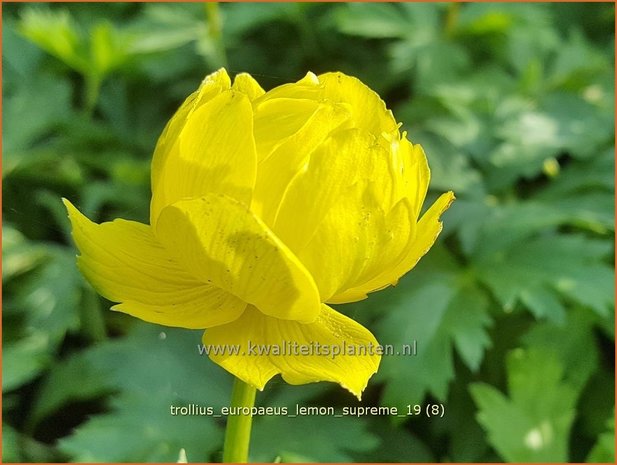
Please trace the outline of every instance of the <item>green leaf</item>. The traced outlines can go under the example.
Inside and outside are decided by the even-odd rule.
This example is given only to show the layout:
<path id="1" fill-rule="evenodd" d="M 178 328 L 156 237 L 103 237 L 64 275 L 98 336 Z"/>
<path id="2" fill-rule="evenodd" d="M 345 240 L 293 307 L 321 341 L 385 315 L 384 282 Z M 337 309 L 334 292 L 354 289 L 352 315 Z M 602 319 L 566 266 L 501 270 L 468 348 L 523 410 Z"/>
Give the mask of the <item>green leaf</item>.
<path id="1" fill-rule="evenodd" d="M 613 142 L 613 120 L 614 116 L 613 111 L 599 111 L 598 107 L 590 103 L 580 96 L 572 93 L 555 93 L 548 94 L 542 102 L 542 107 L 544 111 L 557 125 L 556 139 L 551 142 L 551 146 L 567 151 L 575 157 L 580 158 L 587 158 L 596 154 L 598 150 Z"/>
<path id="2" fill-rule="evenodd" d="M 17 22 L 14 18 L 7 14 L 3 18 L 2 40 L 3 66 L 3 96 L 9 91 L 19 86 L 23 79 L 33 75 L 40 65 L 41 60 L 43 53 L 40 48 L 33 44 L 18 32 Z"/>
<path id="3" fill-rule="evenodd" d="M 379 437 L 380 446 L 367 453 L 359 452 L 354 453 L 355 462 L 377 463 L 378 461 L 388 463 L 402 462 L 415 463 L 421 462 L 426 463 L 434 463 L 435 459 L 429 447 L 415 435 L 403 428 L 398 427 L 392 422 L 385 418 L 376 418 L 370 420 L 369 430 L 374 434 Z"/>
<path id="4" fill-rule="evenodd" d="M 522 298 L 538 316 L 544 316 L 557 322 L 563 321 L 563 309 L 556 301 L 553 291 L 558 291 L 562 294 L 584 305 L 588 305 L 601 316 L 608 316 L 614 293 L 614 270 L 602 261 L 611 254 L 612 247 L 609 242 L 595 239 L 589 239 L 582 235 L 549 234 L 530 240 L 515 242 L 509 247 L 499 248 L 485 244 L 486 250 L 482 249 L 476 260 L 479 278 L 489 286 L 506 311 L 511 311 L 518 300 Z"/>
<path id="5" fill-rule="evenodd" d="M 128 36 L 115 30 L 111 24 L 107 22 L 100 22 L 93 27 L 90 33 L 91 59 L 93 68 L 90 72 L 100 76 L 104 76 L 124 64 L 128 57 L 128 51 L 130 47 L 130 40 Z"/>
<path id="6" fill-rule="evenodd" d="M 557 200 L 568 196 L 577 197 L 586 193 L 597 192 L 613 191 L 615 187 L 615 178 L 613 175 L 615 168 L 615 152 L 614 147 L 597 153 L 597 155 L 588 160 L 581 161 L 575 160 L 565 166 L 551 183 L 543 188 L 534 198 L 545 202 Z"/>
<path id="7" fill-rule="evenodd" d="M 505 461 L 518 462 L 566 462 L 568 458 L 568 442 L 570 430 L 575 414 L 576 390 L 564 380 L 564 368 L 560 361 L 550 352 L 517 349 L 509 354 L 507 361 L 508 383 L 509 397 L 486 383 L 475 383 L 470 386 L 470 391 L 479 409 L 478 420 L 487 431 L 489 440 Z"/>
<path id="8" fill-rule="evenodd" d="M 596 76 L 605 73 L 610 70 L 611 65 L 607 59 L 606 55 L 596 48 L 586 39 L 581 30 L 577 28 L 569 31 L 570 36 L 567 41 L 560 46 L 553 64 L 550 68 L 550 75 L 555 86 L 565 87 L 571 89 L 582 90 L 584 86 L 590 84 Z"/>
<path id="9" fill-rule="evenodd" d="M 485 328 L 491 325 L 492 321 L 487 312 L 489 303 L 485 293 L 475 286 L 470 286 L 462 289 L 451 305 L 452 309 L 446 315 L 446 319 L 444 323 L 448 328 L 447 332 L 451 338 L 458 353 L 465 364 L 473 371 L 477 371 L 483 359 L 484 353 L 492 344 Z"/>
<path id="10" fill-rule="evenodd" d="M 431 188 L 436 191 L 453 190 L 459 195 L 467 193 L 477 192 L 481 190 L 481 177 L 479 172 L 471 166 L 469 160 L 464 153 L 443 139 L 436 137 L 429 133 L 416 133 L 413 129 L 410 133 L 410 139 L 415 143 L 420 143 L 428 155 L 430 160 L 431 172 Z"/>
<path id="11" fill-rule="evenodd" d="M 3 283 L 8 281 L 33 269 L 41 263 L 47 255 L 44 246 L 28 241 L 19 231 L 9 224 L 4 223 L 2 233 L 2 246 L 3 250 L 2 259 L 2 277 Z"/>
<path id="12" fill-rule="evenodd" d="M 549 54 L 558 48 L 560 42 L 558 34 L 552 25 L 551 10 L 543 4 L 531 6 L 520 4 L 511 9 L 515 16 L 515 22 L 507 35 L 507 58 L 511 66 L 520 73 L 524 73 L 530 63 L 537 63 L 542 67 Z"/>
<path id="13" fill-rule="evenodd" d="M 453 378 L 451 355 L 441 344 L 431 344 L 453 296 L 453 291 L 445 284 L 436 284 L 425 288 L 409 295 L 404 301 L 409 305 L 406 312 L 402 310 L 403 300 L 398 304 L 399 310 L 389 312 L 389 316 L 383 319 L 377 328 L 377 336 L 382 344 L 413 344 L 414 338 L 418 340 L 420 356 L 413 359 L 406 357 L 384 358 L 381 363 L 378 379 L 386 382 L 382 405 L 392 405 L 401 408 L 406 405 L 420 403 L 428 390 L 441 400 L 446 396 L 447 383 Z M 438 362 L 437 366 L 430 367 L 431 362 Z"/>
<path id="14" fill-rule="evenodd" d="M 607 423 L 607 431 L 599 436 L 597 441 L 589 455 L 586 461 L 593 463 L 615 463 L 615 427 L 614 410 L 613 412 L 613 416 Z"/>
<path id="15" fill-rule="evenodd" d="M 576 302 L 590 307 L 599 315 L 607 319 L 611 316 L 611 312 L 614 312 L 614 299 L 615 287 L 615 272 L 614 267 L 602 264 L 595 265 L 583 265 L 579 267 L 574 267 L 570 270 L 564 270 L 563 274 L 557 278 L 555 285 L 560 292 Z"/>
<path id="16" fill-rule="evenodd" d="M 19 448 L 19 433 L 13 428 L 10 425 L 3 423 L 2 428 L 2 462 L 7 463 L 22 462 L 23 460 Z"/>
<path id="17" fill-rule="evenodd" d="M 548 94 L 540 103 L 540 108 L 521 109 L 503 119 L 495 134 L 501 143 L 488 159 L 496 167 L 513 175 L 531 178 L 541 173 L 544 161 L 565 151 L 574 157 L 581 158 L 590 158 L 612 141 L 612 113 L 601 112 L 593 105 L 578 95 L 565 92 L 555 92 Z"/>
<path id="18" fill-rule="evenodd" d="M 62 458 L 55 452 L 51 446 L 35 440 L 20 432 L 7 423 L 2 423 L 2 463 L 54 463 L 61 462 Z"/>
<path id="19" fill-rule="evenodd" d="M 426 419 L 424 423 L 412 427 L 417 432 L 427 428 L 430 433 L 430 437 L 449 437 L 447 447 L 440 447 L 437 460 L 431 461 L 448 462 L 457 462 L 478 463 L 490 461 L 487 455 L 489 447 L 485 433 L 475 418 L 476 409 L 467 388 L 474 375 L 467 372 L 457 372 L 457 382 L 453 384 L 448 397 L 444 405 L 447 410 L 443 417 L 437 421 L 433 418 Z"/>
<path id="20" fill-rule="evenodd" d="M 611 193 L 583 193 L 562 198 L 554 201 L 552 205 L 557 209 L 563 211 L 568 217 L 569 223 L 582 229 L 586 229 L 599 234 L 606 235 L 615 229 L 614 199 Z"/>
<path id="21" fill-rule="evenodd" d="M 485 328 L 492 323 L 487 313 L 488 303 L 484 295 L 457 266 L 449 255 L 435 247 L 408 278 L 403 280 L 396 289 L 390 291 L 389 301 L 381 303 L 384 315 L 376 327 L 376 335 L 381 344 L 393 344 L 395 352 L 394 356 L 383 356 L 377 379 L 386 381 L 382 405 L 404 407 L 408 404 L 420 404 L 428 392 L 441 401 L 445 401 L 449 382 L 455 377 L 452 352 L 454 347 L 470 370 L 477 370 L 490 341 Z M 405 344 L 411 344 L 417 340 L 417 355 L 411 356 L 396 355 Z"/>
<path id="22" fill-rule="evenodd" d="M 24 84 L 16 88 L 14 92 L 8 92 L 4 94 L 4 98 L 3 159 L 3 180 L 19 167 L 31 165 L 37 154 L 29 153 L 25 154 L 20 151 L 33 147 L 43 138 L 50 135 L 71 113 L 71 89 L 67 80 L 57 79 L 45 74 L 41 75 L 37 74 L 30 76 L 24 77 Z M 60 164 L 58 158 L 55 156 L 55 163 Z"/>
<path id="23" fill-rule="evenodd" d="M 418 87 L 423 91 L 428 91 L 437 84 L 456 82 L 459 77 L 467 71 L 470 66 L 470 61 L 466 49 L 458 45 L 432 37 L 433 32 L 418 28 L 417 35 L 413 35 L 403 41 L 391 45 L 389 54 L 393 63 L 393 71 L 397 73 L 413 72 Z"/>
<path id="24" fill-rule="evenodd" d="M 87 355 L 78 355 L 61 362 L 57 362 L 44 381 L 41 388 L 44 395 L 40 396 L 34 404 L 29 420 L 31 425 L 36 425 L 45 418 L 52 415 L 57 411 L 71 402 L 83 401 L 100 397 L 113 391 L 116 386 L 114 382 L 102 368 L 108 369 L 91 361 L 93 357 L 91 353 Z"/>
<path id="25" fill-rule="evenodd" d="M 467 34 L 475 36 L 479 36 L 491 34 L 503 34 L 509 30 L 515 20 L 514 14 L 512 11 L 496 8 L 495 5 L 484 3 L 470 3 L 467 8 L 461 9 L 459 29 L 459 34 Z"/>
<path id="26" fill-rule="evenodd" d="M 580 434 L 579 439 L 583 439 L 588 452 L 592 442 L 605 431 L 607 422 L 614 417 L 614 412 L 613 408 L 615 400 L 615 370 L 605 358 L 603 351 L 598 351 L 599 359 L 592 374 L 586 384 L 580 397 L 579 406 L 584 404 L 584 408 L 579 407 L 576 424 L 577 430 Z M 571 457 L 574 459 L 583 460 L 584 456 L 581 450 L 577 457 Z M 599 335 L 596 329 L 594 335 Z M 595 341 L 597 347 L 599 341 Z M 583 370 L 583 375 L 587 370 Z"/>
<path id="27" fill-rule="evenodd" d="M 221 446 L 222 434 L 213 416 L 184 416 L 171 414 L 171 406 L 211 406 L 218 409 L 229 402 L 230 380 L 226 373 L 198 353 L 197 347 L 200 342 L 200 332 L 166 328 L 148 324 L 137 324 L 134 330 L 125 338 L 104 343 L 76 355 L 52 370 L 41 390 L 38 403 L 34 406 L 32 419 L 34 423 L 49 417 L 72 402 L 95 398 L 110 392 L 119 393 L 111 396 L 109 412 L 94 416 L 60 441 L 60 450 L 78 462 L 173 462 L 177 459 L 180 448 L 185 448 L 188 456 L 197 461 L 210 461 L 210 455 Z"/>
<path id="28" fill-rule="evenodd" d="M 452 228 L 460 231 L 459 235 L 466 255 L 474 255 L 481 260 L 488 255 L 502 252 L 516 243 L 532 237 L 536 234 L 555 230 L 558 226 L 591 226 L 584 218 L 591 220 L 595 214 L 573 208 L 573 206 L 581 205 L 588 197 L 583 194 L 569 195 L 564 193 L 562 201 L 555 199 L 538 201 L 537 197 L 524 201 L 501 202 L 496 196 L 487 196 L 483 198 L 459 199 L 454 207 L 447 212 Z M 597 212 L 605 205 L 608 195 L 602 195 L 598 205 L 594 206 Z M 608 217 L 613 208 L 603 208 L 598 216 Z M 599 226 L 593 230 L 601 229 L 605 233 L 607 229 Z"/>
<path id="29" fill-rule="evenodd" d="M 261 27 L 267 27 L 273 24 L 292 21 L 294 11 L 299 5 L 287 2 L 248 5 L 241 2 L 222 3 L 221 8 L 223 12 L 225 21 L 223 28 L 223 32 L 226 38 L 233 44 L 237 42 L 242 43 L 242 37 L 252 32 Z"/>
<path id="30" fill-rule="evenodd" d="M 612 174 L 615 169 L 615 158 L 613 149 L 608 149 L 585 161 L 574 161 L 566 165 L 551 182 L 534 196 L 535 201 L 550 205 L 567 216 L 569 223 L 579 228 L 587 229 L 594 233 L 607 234 L 615 229 L 614 202 L 614 196 L 615 180 Z"/>
<path id="31" fill-rule="evenodd" d="M 313 417 L 303 416 L 292 418 L 284 416 L 265 416 L 254 419 L 250 453 L 250 462 L 273 462 L 278 457 L 281 462 L 353 462 L 355 453 L 367 452 L 376 448 L 379 444 L 378 438 L 368 431 L 366 420 L 350 417 L 318 416 Z"/>
<path id="32" fill-rule="evenodd" d="M 12 323 L 11 331 L 4 335 L 3 390 L 13 390 L 32 380 L 45 370 L 53 359 L 53 355 L 68 332 L 77 329 L 79 325 L 78 305 L 82 280 L 76 268 L 73 252 L 61 247 L 37 245 L 32 249 L 41 253 L 40 260 L 6 298 L 7 309 L 2 316 Z M 8 263 L 23 259 L 23 252 L 12 248 L 7 258 Z"/>
<path id="33" fill-rule="evenodd" d="M 448 209 L 444 215 L 444 222 L 448 227 L 442 234 L 455 234 L 460 243 L 462 252 L 468 256 L 472 254 L 477 245 L 479 237 L 486 221 L 491 217 L 494 206 L 494 198 L 490 197 L 486 197 L 481 199 L 475 199 L 457 198 L 455 207 Z"/>
<path id="34" fill-rule="evenodd" d="M 65 10 L 50 10 L 39 8 L 28 8 L 23 12 L 19 28 L 23 35 L 41 48 L 62 61 L 73 69 L 83 74 L 87 74 L 89 61 L 86 55 L 84 41 L 69 12 Z"/>
<path id="35" fill-rule="evenodd" d="M 20 308 L 30 328 L 44 337 L 50 348 L 55 347 L 62 341 L 66 333 L 77 329 L 79 325 L 79 315 L 78 308 L 83 280 L 79 273 L 75 264 L 75 255 L 72 249 L 62 247 L 58 248 L 47 247 L 51 258 L 45 265 L 41 267 L 36 275 L 31 276 L 27 283 L 21 288 L 15 298 L 15 305 Z"/>
<path id="36" fill-rule="evenodd" d="M 570 311 L 565 324 L 558 324 L 547 322 L 533 326 L 522 338 L 526 347 L 531 350 L 553 353 L 560 361 L 564 368 L 564 379 L 578 391 L 581 391 L 598 367 L 599 356 L 596 339 L 593 332 L 597 317 L 584 309 L 578 308 Z"/>
<path id="37" fill-rule="evenodd" d="M 520 300 L 534 315 L 538 320 L 546 319 L 558 324 L 564 324 L 566 316 L 566 310 L 555 292 L 551 289 L 545 287 L 531 285 L 520 291 Z"/>
<path id="38" fill-rule="evenodd" d="M 398 5 L 386 3 L 377 3 L 359 4 L 349 3 L 338 9 L 336 19 L 338 27 L 341 31 L 347 34 L 371 38 L 397 38 L 406 37 L 410 32 L 410 24 Z"/>
<path id="39" fill-rule="evenodd" d="M 59 448 L 77 462 L 173 462 L 177 460 L 180 449 L 184 448 L 188 456 L 197 461 L 208 462 L 211 453 L 222 442 L 222 433 L 211 418 L 197 416 L 193 417 L 171 416 L 170 411 L 169 396 L 156 392 L 151 395 L 143 393 L 124 394 L 114 398 L 110 404 L 113 413 L 93 417 L 84 425 L 77 428 L 72 436 L 60 441 Z"/>
<path id="40" fill-rule="evenodd" d="M 2 388 L 4 392 L 11 391 L 30 381 L 40 374 L 48 365 L 52 359 L 48 349 L 48 344 L 44 334 L 38 333 L 15 342 L 4 344 L 2 371 Z"/>

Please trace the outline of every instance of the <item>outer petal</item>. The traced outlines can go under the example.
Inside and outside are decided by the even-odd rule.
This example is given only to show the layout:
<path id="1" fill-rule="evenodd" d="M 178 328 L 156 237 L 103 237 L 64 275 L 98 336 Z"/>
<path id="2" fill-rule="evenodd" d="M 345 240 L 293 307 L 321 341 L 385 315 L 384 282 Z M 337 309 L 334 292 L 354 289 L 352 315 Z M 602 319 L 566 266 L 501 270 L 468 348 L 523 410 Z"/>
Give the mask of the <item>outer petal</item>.
<path id="1" fill-rule="evenodd" d="M 181 264 L 199 279 L 210 282 L 258 308 L 266 314 L 280 318 L 309 322 L 314 321 L 320 310 L 319 295 L 313 279 L 293 253 L 243 204 L 223 195 L 211 194 L 201 198 L 180 201 L 163 209 L 156 230 L 157 237 Z"/>
<path id="2" fill-rule="evenodd" d="M 378 369 L 380 357 L 377 353 L 377 341 L 367 329 L 353 320 L 322 304 L 321 311 L 317 320 L 309 325 L 267 317 L 251 307 L 237 320 L 227 325 L 207 330 L 204 336 L 204 344 L 210 347 L 210 358 L 240 379 L 262 390 L 269 379 L 280 372 L 285 381 L 291 384 L 303 384 L 321 381 L 337 382 L 359 398 L 369 379 Z M 225 353 L 213 354 L 212 346 L 230 348 L 236 344 L 241 354 L 231 354 L 229 350 Z"/>
<path id="3" fill-rule="evenodd" d="M 356 183 L 343 193 L 322 221 L 311 240 L 297 255 L 314 277 L 320 291 L 322 301 L 331 302 L 334 296 L 371 279 L 400 261 L 400 257 L 414 232 L 414 223 L 408 202 L 404 199 L 398 203 L 389 211 L 385 211 L 378 199 L 379 185 Z"/>
<path id="4" fill-rule="evenodd" d="M 153 195 L 151 205 L 151 224 L 155 225 L 161 210 L 166 206 L 186 197 L 197 197 L 210 192 L 225 193 L 249 205 L 254 185 L 256 173 L 256 154 L 253 133 L 253 116 L 251 104 L 247 96 L 240 92 L 229 90 L 217 95 L 206 103 L 192 110 L 185 119 L 183 128 L 171 147 L 165 143 L 161 150 L 168 149 L 165 159 L 153 164 Z"/>
<path id="5" fill-rule="evenodd" d="M 453 192 L 448 192 L 441 195 L 423 216 L 417 225 L 417 233 L 411 240 L 406 249 L 406 253 L 398 263 L 391 268 L 386 269 L 379 275 L 361 285 L 350 288 L 327 300 L 331 303 L 342 303 L 356 301 L 366 298 L 367 293 L 384 288 L 389 285 L 395 285 L 401 277 L 415 266 L 421 257 L 425 255 L 434 243 L 442 229 L 440 217 L 451 204 L 455 198 Z"/>
<path id="6" fill-rule="evenodd" d="M 364 197 L 368 179 L 375 186 L 374 193 L 377 197 L 373 201 L 377 209 L 390 209 L 394 186 L 391 168 L 388 162 L 389 153 L 376 142 L 376 137 L 358 130 L 347 130 L 338 132 L 318 146 L 311 156 L 307 167 L 296 175 L 288 187 L 282 202 L 273 228 L 276 233 L 294 252 L 299 253 L 311 239 L 327 214 L 337 203 L 346 202 L 341 196 L 351 194 L 358 205 L 353 205 L 353 212 L 360 207 L 367 207 Z M 351 240 L 358 228 L 358 217 L 352 222 L 348 211 L 343 211 L 344 218 L 350 221 L 346 225 L 339 221 L 337 234 L 347 235 L 347 241 Z M 353 184 L 357 186 L 352 193 L 348 191 Z M 320 257 L 324 254 L 320 251 L 315 251 Z M 323 253 L 330 253 L 331 249 L 325 249 Z M 314 273 L 323 273 L 321 269 Z"/>
<path id="7" fill-rule="evenodd" d="M 169 157 L 172 153 L 172 149 L 180 135 L 186 123 L 188 117 L 194 110 L 222 92 L 230 89 L 231 83 L 230 79 L 225 69 L 221 69 L 207 76 L 202 82 L 198 90 L 191 94 L 184 102 L 167 124 L 157 142 L 153 157 L 152 166 L 152 179 L 151 183 L 153 191 L 155 186 L 158 186 L 161 180 L 162 169 L 167 163 Z"/>
<path id="8" fill-rule="evenodd" d="M 99 225 L 92 222 L 83 215 L 68 201 L 64 200 L 72 224 L 74 240 L 81 253 L 77 260 L 81 271 L 100 294 L 113 301 L 122 302 L 112 308 L 154 323 L 189 328 L 205 328 L 226 323 L 236 319 L 245 309 L 247 303 L 213 286 L 199 281 L 182 269 L 155 239 L 149 226 L 127 220 L 117 220 Z"/>
<path id="9" fill-rule="evenodd" d="M 403 194 L 410 200 L 416 218 L 419 217 L 426 195 L 430 181 L 430 172 L 426 156 L 422 147 L 418 144 L 412 145 L 407 138 L 404 132 L 402 137 L 396 145 L 397 156 L 401 159 L 402 163 Z"/>

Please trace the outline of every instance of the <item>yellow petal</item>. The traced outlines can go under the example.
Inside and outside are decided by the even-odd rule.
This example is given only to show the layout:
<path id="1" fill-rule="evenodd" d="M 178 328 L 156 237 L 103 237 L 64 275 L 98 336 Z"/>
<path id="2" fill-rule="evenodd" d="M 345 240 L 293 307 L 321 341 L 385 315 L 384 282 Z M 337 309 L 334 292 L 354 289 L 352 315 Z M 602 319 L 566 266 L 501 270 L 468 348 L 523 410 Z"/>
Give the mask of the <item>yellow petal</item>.
<path id="1" fill-rule="evenodd" d="M 281 318 L 309 322 L 317 317 L 320 305 L 318 292 L 313 279 L 293 253 L 243 204 L 223 195 L 210 194 L 201 198 L 181 201 L 165 208 L 161 213 L 156 230 L 157 237 L 181 264 L 195 276 L 216 286 L 259 308 L 263 313 Z"/>
<path id="2" fill-rule="evenodd" d="M 455 199 L 454 193 L 450 191 L 441 195 L 422 216 L 417 225 L 417 233 L 411 244 L 408 244 L 408 252 L 401 262 L 394 268 L 393 268 L 389 282 L 395 284 L 402 275 L 406 273 L 415 266 L 422 256 L 428 252 L 435 242 L 443 227 L 440 217 L 450 206 Z"/>
<path id="3" fill-rule="evenodd" d="M 252 345 L 263 346 L 267 344 L 267 322 L 275 318 L 268 317 L 252 306 L 248 306 L 241 319 L 236 320 L 235 324 L 230 324 L 219 327 L 216 331 L 213 327 L 203 335 L 203 343 L 209 350 L 209 358 L 243 381 L 261 390 L 272 377 L 279 373 L 276 367 L 270 360 L 268 356 L 258 356 L 252 354 Z M 233 350 L 239 351 L 234 355 Z"/>
<path id="4" fill-rule="evenodd" d="M 113 308 L 147 321 L 164 325 L 191 328 L 205 328 L 229 322 L 237 318 L 247 306 L 243 301 L 211 285 L 199 281 L 182 269 L 179 265 L 155 239 L 149 226 L 136 222 L 121 220 L 99 224 L 94 223 L 84 216 L 67 200 L 63 200 L 68 211 L 73 230 L 73 237 L 81 254 L 78 258 L 78 264 L 83 274 L 99 293 L 110 300 L 121 303 Z"/>
<path id="5" fill-rule="evenodd" d="M 406 248 L 406 252 L 400 262 L 369 281 L 354 288 L 350 288 L 329 300 L 330 303 L 343 303 L 356 301 L 366 298 L 367 293 L 372 292 L 397 283 L 400 277 L 412 269 L 417 263 L 432 247 L 442 229 L 442 223 L 439 218 L 449 207 L 455 198 L 453 192 L 448 192 L 441 195 L 421 218 L 417 225 L 417 232 Z"/>
<path id="6" fill-rule="evenodd" d="M 256 142 L 256 147 L 258 155 L 258 161 L 261 162 L 267 158 L 277 146 L 282 144 L 287 138 L 294 134 L 303 127 L 312 116 L 322 105 L 317 101 L 305 99 L 295 99 L 283 98 L 281 99 L 269 99 L 256 106 L 254 124 L 254 130 Z"/>
<path id="7" fill-rule="evenodd" d="M 247 96 L 237 91 L 229 90 L 217 95 L 202 105 L 191 111 L 184 121 L 184 125 L 173 145 L 164 144 L 164 148 L 169 149 L 164 160 L 153 164 L 153 193 L 151 205 L 151 224 L 155 226 L 160 210 L 182 198 L 198 197 L 210 192 L 225 193 L 249 205 L 256 177 L 256 155 L 253 134 L 253 117 L 252 108 Z"/>
<path id="8" fill-rule="evenodd" d="M 318 78 L 323 87 L 322 97 L 334 102 L 348 103 L 352 109 L 353 126 L 364 129 L 377 136 L 385 132 L 390 133 L 397 130 L 398 126 L 391 112 L 387 109 L 383 100 L 372 90 L 355 77 L 348 76 L 340 72 L 320 74 Z"/>
<path id="9" fill-rule="evenodd" d="M 375 187 L 375 194 L 379 197 L 375 200 L 376 208 L 389 209 L 393 193 L 393 178 L 388 161 L 388 153 L 384 148 L 377 144 L 374 136 L 359 130 L 347 130 L 338 132 L 319 145 L 311 155 L 307 167 L 296 175 L 287 189 L 280 207 L 273 229 L 279 238 L 289 246 L 292 251 L 298 253 L 310 240 L 326 215 L 334 205 L 340 202 L 342 196 L 352 185 L 356 185 L 354 193 L 357 204 L 353 206 L 354 211 L 360 207 L 366 209 L 364 190 L 368 179 Z M 356 234 L 357 218 L 356 222 L 344 224 L 340 221 L 337 225 L 337 233 L 346 234 L 348 242 Z M 352 212 L 344 211 L 345 218 L 351 221 L 347 214 Z M 324 253 L 330 253 L 328 248 Z"/>
<path id="10" fill-rule="evenodd" d="M 167 163 L 167 159 L 171 154 L 172 148 L 175 144 L 186 122 L 187 118 L 194 110 L 222 92 L 230 89 L 231 83 L 229 76 L 224 69 L 221 69 L 207 76 L 202 82 L 199 88 L 188 97 L 167 124 L 157 142 L 153 157 L 152 166 L 152 187 L 159 185 L 162 169 Z"/>
<path id="11" fill-rule="evenodd" d="M 402 199 L 389 211 L 384 211 L 379 199 L 379 185 L 357 182 L 341 195 L 322 221 L 308 244 L 297 255 L 314 277 L 323 302 L 334 302 L 333 297 L 369 280 L 398 263 L 413 231 L 413 219 L 407 199 Z"/>
<path id="12" fill-rule="evenodd" d="M 258 83 L 250 74 L 246 73 L 240 73 L 234 78 L 234 82 L 232 88 L 247 95 L 250 101 L 254 101 L 265 93 L 263 89 Z"/>
<path id="13" fill-rule="evenodd" d="M 402 174 L 404 195 L 409 199 L 415 214 L 415 218 L 419 217 L 426 195 L 430 181 L 430 172 L 426 156 L 422 147 L 418 144 L 414 145 L 406 139 L 406 133 L 403 133 L 402 137 L 398 145 L 398 155 L 402 160 Z"/>
<path id="14" fill-rule="evenodd" d="M 277 99 L 281 98 L 292 99 L 306 99 L 318 101 L 322 99 L 321 97 L 323 90 L 318 78 L 314 73 L 309 72 L 301 79 L 294 83 L 287 83 L 276 87 L 267 92 L 257 103 L 259 104 L 263 101 L 271 99 Z"/>
<path id="15" fill-rule="evenodd" d="M 220 327 L 208 329 L 204 336 L 204 344 L 210 348 L 210 358 L 240 379 L 262 390 L 269 379 L 280 372 L 285 381 L 291 384 L 303 384 L 322 381 L 329 381 L 338 383 L 359 398 L 369 379 L 378 369 L 380 358 L 377 347 L 378 343 L 372 334 L 360 324 L 322 304 L 321 311 L 316 321 L 308 324 L 282 320 L 266 316 L 250 306 L 237 321 Z M 230 347 L 235 345 L 241 354 L 231 354 L 229 350 L 224 354 L 213 354 L 212 347 Z"/>
<path id="16" fill-rule="evenodd" d="M 279 126 L 286 128 L 285 134 L 288 136 L 280 141 L 271 142 L 271 151 L 267 156 L 261 155 L 262 159 L 258 166 L 258 172 L 251 209 L 268 225 L 272 226 L 285 191 L 293 178 L 301 170 L 309 156 L 328 136 L 331 132 L 340 127 L 348 118 L 349 112 L 345 106 L 321 103 L 317 105 L 302 103 L 297 103 L 298 107 L 306 110 L 300 117 Z M 281 115 L 277 120 L 282 120 L 288 112 L 288 105 L 289 99 L 277 99 L 263 103 L 270 116 L 276 113 Z M 264 117 L 263 123 L 256 122 L 256 132 L 266 140 L 281 134 L 277 129 L 277 125 L 269 126 Z M 268 137 L 266 127 L 273 134 Z M 265 110 L 257 109 L 258 113 Z M 308 111 L 312 108 L 313 112 Z"/>

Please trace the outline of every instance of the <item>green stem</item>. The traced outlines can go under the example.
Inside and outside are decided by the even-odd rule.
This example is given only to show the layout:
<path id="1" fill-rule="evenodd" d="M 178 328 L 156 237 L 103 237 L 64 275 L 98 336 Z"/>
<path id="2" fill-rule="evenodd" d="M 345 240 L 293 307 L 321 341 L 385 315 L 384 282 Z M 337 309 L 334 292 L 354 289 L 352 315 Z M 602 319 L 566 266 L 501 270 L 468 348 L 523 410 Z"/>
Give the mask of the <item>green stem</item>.
<path id="1" fill-rule="evenodd" d="M 89 74 L 85 76 L 85 111 L 88 116 L 91 116 L 97 104 L 100 92 L 102 81 L 101 77 L 97 74 Z"/>
<path id="2" fill-rule="evenodd" d="M 208 34 L 215 47 L 219 62 L 218 64 L 224 67 L 227 67 L 228 63 L 222 32 L 222 24 L 219 3 L 217 2 L 207 2 L 205 5 L 208 28 Z"/>
<path id="3" fill-rule="evenodd" d="M 82 311 L 82 330 L 92 342 L 104 342 L 107 338 L 107 331 L 104 317 L 99 298 L 91 289 L 85 289 L 83 295 L 84 302 L 81 307 Z"/>
<path id="4" fill-rule="evenodd" d="M 299 28 L 300 42 L 303 47 L 307 57 L 312 58 L 320 55 L 319 44 L 312 25 L 311 22 L 307 16 L 306 12 L 308 5 L 305 3 L 296 3 L 293 11 L 295 20 L 298 28 Z"/>
<path id="5" fill-rule="evenodd" d="M 456 30 L 457 25 L 460 12 L 460 4 L 457 2 L 450 2 L 446 8 L 446 13 L 444 29 L 445 33 L 447 37 L 452 37 Z"/>
<path id="6" fill-rule="evenodd" d="M 228 416 L 224 443 L 223 456 L 223 462 L 228 463 L 247 463 L 248 456 L 252 419 L 250 412 L 248 415 L 236 414 Z M 230 406 L 232 409 L 232 413 L 238 413 L 236 408 L 248 407 L 249 411 L 254 406 L 256 393 L 256 389 L 235 377 L 232 393 Z"/>

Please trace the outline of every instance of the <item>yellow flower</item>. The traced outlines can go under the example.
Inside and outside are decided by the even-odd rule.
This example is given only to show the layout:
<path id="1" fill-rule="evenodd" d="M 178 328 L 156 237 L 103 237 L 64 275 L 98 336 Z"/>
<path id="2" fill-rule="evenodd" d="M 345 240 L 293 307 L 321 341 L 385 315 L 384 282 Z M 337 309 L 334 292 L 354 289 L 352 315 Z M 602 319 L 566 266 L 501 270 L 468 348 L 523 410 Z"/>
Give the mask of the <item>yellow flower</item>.
<path id="1" fill-rule="evenodd" d="M 439 217 L 455 197 L 451 192 L 444 194 L 419 218 L 430 177 L 422 147 L 410 143 L 379 96 L 358 80 L 338 72 L 317 76 L 310 73 L 296 83 L 282 85 L 266 93 L 249 74 L 239 74 L 232 83 L 224 68 L 208 76 L 173 116 L 157 143 L 152 164 L 152 192 L 150 225 L 120 219 L 98 225 L 90 221 L 66 200 L 75 242 L 81 253 L 77 260 L 82 273 L 104 297 L 119 303 L 112 308 L 150 322 L 170 326 L 206 329 L 203 341 L 208 347 L 219 346 L 217 355 L 210 351 L 210 358 L 245 382 L 260 389 L 279 372 L 290 385 L 333 380 L 359 397 L 380 361 L 374 336 L 364 327 L 326 305 L 363 300 L 368 293 L 394 284 L 430 249 L 441 229 Z M 234 343 L 241 347 L 240 353 L 231 353 Z"/>

